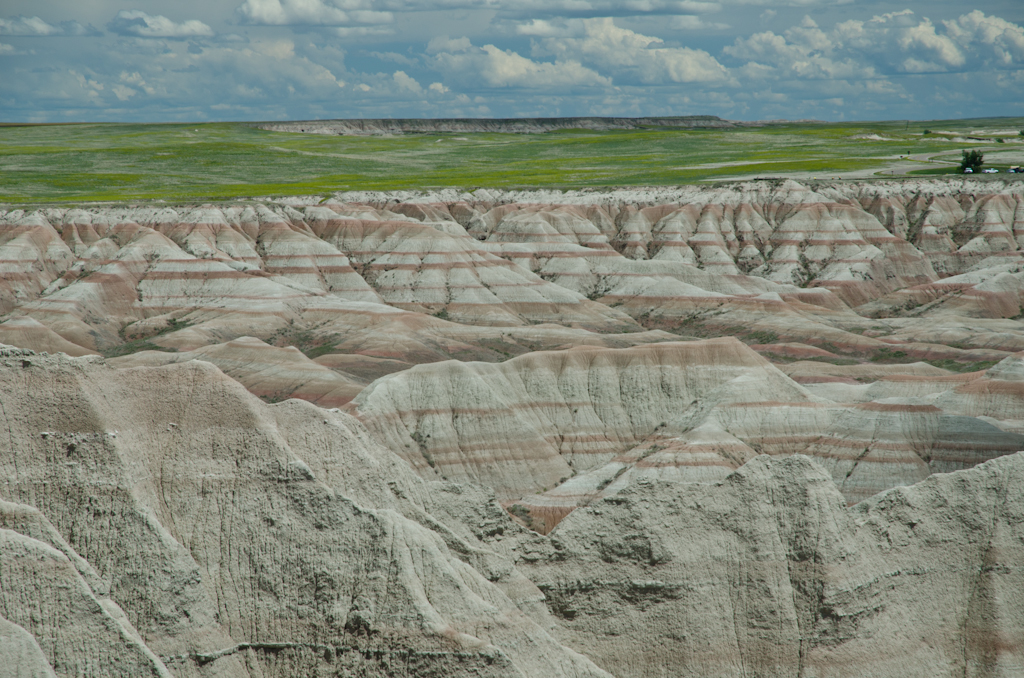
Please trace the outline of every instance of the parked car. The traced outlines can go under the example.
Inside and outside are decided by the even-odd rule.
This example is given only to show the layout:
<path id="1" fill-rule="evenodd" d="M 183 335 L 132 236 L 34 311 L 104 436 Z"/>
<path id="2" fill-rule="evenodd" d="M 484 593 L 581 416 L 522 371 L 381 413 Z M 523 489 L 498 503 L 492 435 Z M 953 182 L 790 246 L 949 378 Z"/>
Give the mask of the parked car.
<path id="1" fill-rule="evenodd" d="M 968 167 L 969 168 L 964 169 L 964 173 L 973 173 L 974 171 L 973 169 Z"/>

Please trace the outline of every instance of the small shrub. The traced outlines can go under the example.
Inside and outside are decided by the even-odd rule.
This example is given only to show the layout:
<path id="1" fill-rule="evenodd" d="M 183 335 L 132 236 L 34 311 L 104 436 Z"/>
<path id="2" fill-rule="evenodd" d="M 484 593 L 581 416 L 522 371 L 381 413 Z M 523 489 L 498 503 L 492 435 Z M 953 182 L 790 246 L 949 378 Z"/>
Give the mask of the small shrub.
<path id="1" fill-rule="evenodd" d="M 529 510 L 526 507 L 519 504 L 513 504 L 506 509 L 508 513 L 515 517 L 520 519 L 528 528 L 533 525 L 533 520 Z"/>

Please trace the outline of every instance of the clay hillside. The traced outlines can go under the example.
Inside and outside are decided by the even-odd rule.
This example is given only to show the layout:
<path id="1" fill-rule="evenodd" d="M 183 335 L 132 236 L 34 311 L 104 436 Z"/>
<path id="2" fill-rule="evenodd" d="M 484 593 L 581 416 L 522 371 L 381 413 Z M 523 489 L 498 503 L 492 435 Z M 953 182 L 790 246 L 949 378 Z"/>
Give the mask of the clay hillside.
<path id="1" fill-rule="evenodd" d="M 151 203 L 0 209 L 0 676 L 233 678 L 356 677 L 661 678 L 671 676 L 1006 678 L 1024 675 L 1024 394 L 1024 183 L 954 179 L 939 181 L 808 183 L 778 180 L 677 188 L 600 191 L 350 193 L 318 198 L 195 204 Z"/>

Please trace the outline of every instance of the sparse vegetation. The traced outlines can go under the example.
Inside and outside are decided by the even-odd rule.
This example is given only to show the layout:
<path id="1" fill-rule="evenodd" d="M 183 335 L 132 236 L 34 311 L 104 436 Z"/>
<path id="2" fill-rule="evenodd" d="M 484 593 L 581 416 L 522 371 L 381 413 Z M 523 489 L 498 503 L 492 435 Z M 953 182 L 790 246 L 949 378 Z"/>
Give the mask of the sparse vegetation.
<path id="1" fill-rule="evenodd" d="M 506 508 L 508 513 L 517 518 L 528 528 L 532 528 L 533 520 L 529 510 L 524 506 L 520 504 L 513 504 Z"/>
<path id="2" fill-rule="evenodd" d="M 659 129 L 606 131 L 569 130 L 544 134 L 461 134 L 459 143 L 435 143 L 447 134 L 410 134 L 393 137 L 348 137 L 263 131 L 245 123 L 137 124 L 96 124 L 0 127 L 0 162 L 4 178 L 0 200 L 19 203 L 140 199 L 193 200 L 226 200 L 252 196 L 310 195 L 342 190 L 397 190 L 447 187 L 574 187 L 624 185 L 662 185 L 722 180 L 740 176 L 776 177 L 790 172 L 808 172 L 828 176 L 887 169 L 894 155 L 949 152 L 944 134 L 923 135 L 906 131 L 904 122 L 885 123 L 788 123 L 756 128 L 689 130 Z M 941 129 L 964 133 L 987 125 L 985 120 L 943 121 Z M 919 171 L 944 173 L 957 170 L 954 163 L 948 169 L 930 168 Z M 1023 119 L 1002 119 L 997 124 L 1019 126 Z"/>
<path id="3" fill-rule="evenodd" d="M 128 325 L 121 328 L 118 333 L 120 338 L 124 343 L 101 351 L 103 356 L 110 358 L 146 351 L 178 352 L 176 348 L 160 346 L 152 342 L 154 338 L 189 327 L 191 323 L 178 319 L 168 319 L 164 328 L 154 333 L 145 334 L 145 333 L 138 334 L 129 332 L 134 325 Z"/>
<path id="4" fill-rule="evenodd" d="M 751 331 L 745 333 L 745 338 L 748 342 L 756 344 L 773 344 L 777 342 L 779 338 L 776 332 L 770 331 Z"/>
<path id="5" fill-rule="evenodd" d="M 267 343 L 281 347 L 291 346 L 296 348 L 308 358 L 313 359 L 336 351 L 339 338 L 337 334 L 322 335 L 309 328 L 298 328 L 290 324 L 287 329 L 278 332 L 267 339 Z"/>
<path id="6" fill-rule="evenodd" d="M 994 366 L 998 361 L 961 362 L 950 359 L 942 360 L 925 360 L 931 365 L 954 372 L 965 373 L 986 370 Z"/>
<path id="7" fill-rule="evenodd" d="M 603 479 L 597 486 L 597 491 L 600 492 L 607 488 L 611 484 L 626 472 L 630 468 L 627 466 L 622 466 L 612 477 Z"/>
<path id="8" fill-rule="evenodd" d="M 160 346 L 153 343 L 146 339 L 141 339 L 126 342 L 117 346 L 101 351 L 104 357 L 110 358 L 122 356 L 144 351 L 177 352 L 177 349 Z"/>
<path id="9" fill-rule="evenodd" d="M 869 359 L 873 362 L 907 362 L 907 353 L 904 351 L 892 349 L 888 347 L 882 347 Z"/>

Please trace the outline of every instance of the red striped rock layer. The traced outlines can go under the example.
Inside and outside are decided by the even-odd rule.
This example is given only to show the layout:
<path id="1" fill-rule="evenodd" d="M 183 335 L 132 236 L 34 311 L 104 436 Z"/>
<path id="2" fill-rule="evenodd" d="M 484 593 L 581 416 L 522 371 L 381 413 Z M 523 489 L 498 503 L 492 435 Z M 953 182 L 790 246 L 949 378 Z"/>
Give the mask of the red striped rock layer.
<path id="1" fill-rule="evenodd" d="M 548 321 L 606 332 L 636 330 L 632 320 L 694 336 L 748 332 L 869 357 L 891 342 L 849 331 L 865 325 L 849 305 L 868 315 L 1016 316 L 1020 311 L 1019 248 L 1012 234 L 1020 217 L 1019 196 L 1008 192 L 986 195 L 902 195 L 857 185 L 815 187 L 754 182 L 714 190 L 692 189 L 691 200 L 652 205 L 613 203 L 583 205 L 467 203 L 291 206 L 248 203 L 223 207 L 16 211 L 3 215 L 0 264 L 7 267 L 5 303 L 87 350 L 106 350 L 128 337 L 143 337 L 194 311 L 231 316 L 231 328 L 221 328 L 216 343 L 247 335 L 270 339 L 314 299 L 372 300 L 477 325 L 520 326 Z M 952 263 L 936 269 L 921 228 L 971 233 Z M 964 355 L 960 348 L 903 347 L 912 357 L 969 361 L 1002 359 L 1005 355 Z M 971 265 L 982 269 L 941 280 Z M 996 253 L 978 260 L 974 253 L 987 248 Z M 39 271 L 28 262 L 40 259 L 50 262 Z"/>
<path id="2" fill-rule="evenodd" d="M 760 324 L 756 331 L 787 331 L 789 339 L 813 344 L 812 337 L 855 354 L 878 350 L 846 332 L 852 318 L 841 318 L 846 303 L 871 317 L 939 312 L 984 317 L 1012 317 L 1021 313 L 1020 285 L 1008 276 L 1021 266 L 1021 251 L 1012 235 L 1023 219 L 1020 193 L 902 194 L 890 189 L 883 197 L 877 187 L 861 185 L 827 186 L 812 190 L 790 181 L 771 189 L 756 182 L 711 191 L 692 190 L 692 203 L 637 206 L 595 201 L 589 204 L 494 204 L 489 203 L 389 204 L 389 208 L 430 222 L 454 217 L 477 238 L 500 246 L 502 256 L 528 267 L 545 278 L 622 309 L 649 325 L 686 332 L 681 320 L 703 327 L 713 335 L 727 331 L 728 325 L 710 319 L 722 315 L 739 321 L 732 326 Z M 776 320 L 756 297 L 772 293 L 803 317 L 796 323 Z M 937 258 L 933 233 L 949 242 L 946 259 Z M 973 267 L 985 268 L 970 279 L 940 279 Z M 794 284 L 813 286 L 816 296 Z M 750 309 L 736 301 L 753 298 Z M 958 238 L 971 236 L 956 245 L 949 234 Z M 970 357 L 946 356 L 968 362 Z"/>
<path id="3" fill-rule="evenodd" d="M 179 352 L 146 351 L 111 360 L 109 364 L 119 367 L 157 366 L 196 360 L 210 362 L 241 384 L 251 393 L 272 402 L 293 398 L 304 400 L 325 408 L 335 408 L 347 404 L 364 388 L 365 382 L 349 378 L 309 359 L 294 347 L 281 348 L 271 346 L 253 337 L 243 337 L 221 344 L 201 347 L 193 351 Z"/>
<path id="4" fill-rule="evenodd" d="M 638 329 L 630 317 L 542 279 L 478 248 L 466 234 L 452 236 L 397 215 L 365 208 L 309 208 L 309 221 L 321 229 L 318 236 L 304 220 L 308 217 L 286 206 L 272 209 L 260 203 L 226 208 L 72 210 L 6 214 L 0 228 L 0 263 L 9 269 L 4 277 L 6 310 L 17 309 L 88 350 L 106 349 L 128 336 L 144 336 L 152 318 L 179 318 L 195 310 L 258 317 L 273 323 L 314 299 L 379 302 L 383 299 L 352 267 L 349 257 L 334 245 L 345 245 L 362 258 L 360 266 L 391 303 L 410 309 L 441 314 L 484 325 L 520 325 L 548 321 L 612 331 Z M 402 222 L 380 221 L 389 216 Z M 256 330 L 240 334 L 262 335 Z"/>
<path id="5" fill-rule="evenodd" d="M 837 403 L 811 394 L 736 340 L 724 340 L 654 345 L 621 350 L 587 349 L 532 354 L 497 365 L 446 363 L 420 366 L 379 380 L 353 400 L 356 413 L 381 440 L 407 458 L 421 473 L 481 482 L 495 488 L 501 497 L 537 510 L 549 528 L 558 511 L 615 491 L 634 474 L 693 481 L 726 475 L 757 451 L 780 456 L 799 452 L 816 456 L 831 472 L 851 503 L 889 487 L 915 482 L 934 472 L 964 468 L 1024 447 L 1024 438 L 977 419 L 949 414 L 930 404 Z M 543 500 L 521 496 L 545 491 Z"/>
<path id="6" fill-rule="evenodd" d="M 620 350 L 577 348 L 566 351 L 532 353 L 497 365 L 447 362 L 420 366 L 381 379 L 361 393 L 353 403 L 356 413 L 387 446 L 396 450 L 425 474 L 433 468 L 446 477 L 469 479 L 495 487 L 501 496 L 513 498 L 606 462 L 699 405 L 698 400 L 718 391 L 728 391 L 735 380 L 744 380 L 755 393 L 787 394 L 794 402 L 809 398 L 803 390 L 735 339 L 663 344 Z"/>
<path id="7" fill-rule="evenodd" d="M 359 265 L 361 273 L 387 302 L 400 308 L 430 313 L 438 313 L 457 321 L 491 325 L 520 325 L 526 320 L 558 323 L 608 331 L 618 331 L 635 328 L 633 321 L 623 313 L 591 301 L 572 291 L 550 283 L 481 247 L 454 221 L 430 226 L 408 221 L 386 221 L 345 218 L 326 207 L 307 209 L 305 216 L 319 237 L 346 252 Z"/>
<path id="8" fill-rule="evenodd" d="M 861 365 L 834 366 L 803 362 L 783 366 L 784 370 L 813 394 L 842 402 L 881 406 L 897 405 L 936 408 L 948 414 L 979 418 L 1007 431 L 1021 432 L 1024 428 L 1024 354 L 1017 354 L 1007 358 L 988 370 L 961 374 L 946 372 L 925 364 L 874 366 Z"/>

